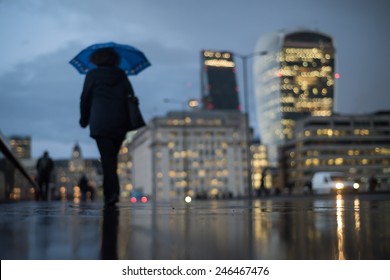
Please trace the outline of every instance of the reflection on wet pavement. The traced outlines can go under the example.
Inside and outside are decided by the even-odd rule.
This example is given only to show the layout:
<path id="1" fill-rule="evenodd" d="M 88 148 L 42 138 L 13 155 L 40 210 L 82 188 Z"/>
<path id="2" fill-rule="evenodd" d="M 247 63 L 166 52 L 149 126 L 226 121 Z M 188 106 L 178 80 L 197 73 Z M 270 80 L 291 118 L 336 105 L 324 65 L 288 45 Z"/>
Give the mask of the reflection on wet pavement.
<path id="1" fill-rule="evenodd" d="M 121 202 L 117 208 L 104 210 L 100 202 L 79 205 L 66 202 L 23 202 L 0 205 L 0 259 L 173 259 L 265 259 L 269 260 L 304 259 L 336 260 L 349 259 L 390 259 L 390 194 L 379 195 L 303 197 L 282 197 L 249 201 L 245 200 L 194 201 L 190 204 L 181 203 L 133 204 Z"/>

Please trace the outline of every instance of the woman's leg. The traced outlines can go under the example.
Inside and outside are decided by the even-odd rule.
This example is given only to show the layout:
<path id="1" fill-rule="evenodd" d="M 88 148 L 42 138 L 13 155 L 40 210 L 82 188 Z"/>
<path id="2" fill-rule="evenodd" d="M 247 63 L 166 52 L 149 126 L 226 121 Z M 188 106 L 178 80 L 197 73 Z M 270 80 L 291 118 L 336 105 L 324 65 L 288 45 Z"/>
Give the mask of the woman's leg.
<path id="1" fill-rule="evenodd" d="M 102 137 L 96 139 L 97 144 L 101 157 L 102 166 L 103 170 L 103 182 L 104 198 L 106 203 L 111 203 L 113 204 L 118 201 L 119 195 L 119 181 L 117 173 L 118 154 L 121 146 L 122 140 L 120 139 L 115 139 Z"/>

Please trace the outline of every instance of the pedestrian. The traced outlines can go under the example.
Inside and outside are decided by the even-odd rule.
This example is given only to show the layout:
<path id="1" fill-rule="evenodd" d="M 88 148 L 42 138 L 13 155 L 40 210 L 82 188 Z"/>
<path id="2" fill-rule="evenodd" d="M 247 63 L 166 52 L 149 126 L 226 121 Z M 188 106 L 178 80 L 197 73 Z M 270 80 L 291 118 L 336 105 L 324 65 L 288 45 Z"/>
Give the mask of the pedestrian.
<path id="1" fill-rule="evenodd" d="M 378 184 L 378 182 L 377 178 L 373 175 L 371 175 L 369 179 L 369 191 L 371 192 L 375 192 L 376 188 Z"/>
<path id="2" fill-rule="evenodd" d="M 54 165 L 53 161 L 50 157 L 48 151 L 44 151 L 43 155 L 39 158 L 36 165 L 37 173 L 37 178 L 39 189 L 39 198 L 42 200 L 48 200 L 48 193 L 50 180 L 52 171 L 53 171 Z"/>
<path id="3" fill-rule="evenodd" d="M 86 201 L 87 200 L 88 184 L 89 184 L 87 176 L 84 174 L 83 174 L 78 182 L 81 194 L 81 199 L 82 201 Z"/>
<path id="4" fill-rule="evenodd" d="M 85 79 L 80 101 L 80 125 L 84 128 L 89 125 L 90 131 L 90 135 L 96 142 L 101 158 L 103 173 L 103 187 L 104 201 L 106 206 L 114 206 L 119 200 L 119 179 L 117 174 L 118 154 L 123 141 L 127 132 L 130 128 L 130 122 L 127 104 L 127 97 L 129 94 L 134 95 L 133 88 L 124 71 L 118 67 L 120 58 L 116 51 L 111 48 L 101 48 L 91 54 L 90 61 L 98 67 L 88 72 Z"/>
<path id="5" fill-rule="evenodd" d="M 312 182 L 310 181 L 306 181 L 306 183 L 304 185 L 304 193 L 312 194 Z"/>

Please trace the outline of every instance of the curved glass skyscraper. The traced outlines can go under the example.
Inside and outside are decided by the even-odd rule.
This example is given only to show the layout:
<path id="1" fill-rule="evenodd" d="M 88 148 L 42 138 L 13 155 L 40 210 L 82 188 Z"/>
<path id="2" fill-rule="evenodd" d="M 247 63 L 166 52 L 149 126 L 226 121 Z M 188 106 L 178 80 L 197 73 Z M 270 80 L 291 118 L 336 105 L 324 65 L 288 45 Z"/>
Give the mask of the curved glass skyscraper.
<path id="1" fill-rule="evenodd" d="M 279 145 L 293 137 L 293 131 L 296 120 L 309 115 L 322 116 L 330 116 L 333 110 L 334 88 L 334 66 L 335 50 L 333 44 L 333 39 L 329 36 L 315 31 L 305 30 L 297 30 L 293 31 L 280 31 L 260 38 L 256 46 L 256 53 L 263 53 L 264 55 L 255 57 L 254 66 L 254 71 L 255 94 L 257 115 L 262 143 L 268 147 L 270 164 L 277 165 L 277 150 Z"/>

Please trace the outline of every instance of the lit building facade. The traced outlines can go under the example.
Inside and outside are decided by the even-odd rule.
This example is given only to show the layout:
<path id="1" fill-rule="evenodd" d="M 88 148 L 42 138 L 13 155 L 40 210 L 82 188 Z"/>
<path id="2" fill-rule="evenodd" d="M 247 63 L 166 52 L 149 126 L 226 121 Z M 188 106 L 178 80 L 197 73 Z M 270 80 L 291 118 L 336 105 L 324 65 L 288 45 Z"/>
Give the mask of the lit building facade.
<path id="1" fill-rule="evenodd" d="M 244 114 L 234 111 L 177 111 L 168 113 L 165 117 L 156 117 L 149 123 L 148 127 L 137 132 L 129 146 L 129 150 L 132 160 L 132 184 L 135 189 L 142 189 L 144 193 L 159 201 L 181 199 L 188 195 L 194 198 L 210 198 L 241 197 L 246 196 L 248 191 L 247 177 L 247 142 L 245 128 L 246 127 Z"/>
<path id="2" fill-rule="evenodd" d="M 9 143 L 11 147 L 11 150 L 18 159 L 30 159 L 31 157 L 31 137 L 29 136 L 11 136 L 7 139 L 9 139 Z"/>
<path id="3" fill-rule="evenodd" d="M 201 52 L 202 62 L 201 84 L 202 92 L 202 97 L 203 109 L 210 110 L 233 110 L 240 111 L 239 91 L 236 80 L 236 71 L 235 64 L 232 53 L 224 51 L 215 51 L 205 50 Z"/>
<path id="4" fill-rule="evenodd" d="M 268 189 L 272 189 L 272 180 L 270 180 L 270 177 L 266 178 L 268 171 L 270 167 L 268 159 L 267 149 L 266 146 L 261 143 L 260 140 L 253 140 L 250 146 L 251 156 L 251 174 L 252 188 L 255 192 L 259 192 L 261 187 Z"/>
<path id="5" fill-rule="evenodd" d="M 94 193 L 96 199 L 99 195 L 102 196 L 102 170 L 100 161 L 97 159 L 85 159 L 82 155 L 80 146 L 76 144 L 73 149 L 70 159 L 54 159 L 54 168 L 51 176 L 49 188 L 49 200 L 68 200 L 79 201 L 81 197 L 80 189 L 78 185 L 79 180 L 84 173 L 87 176 L 91 189 L 90 193 Z M 36 199 L 36 193 L 34 188 L 27 180 L 20 171 L 16 169 L 14 163 L 5 157 L 0 150 L 0 201 L 11 200 L 25 200 Z M 22 157 L 20 163 L 33 180 L 37 178 L 37 173 L 36 164 L 38 159 Z M 9 148 L 12 147 L 12 141 L 16 139 L 24 142 L 26 139 L 18 137 L 11 137 Z M 29 147 L 32 145 L 28 136 Z"/>
<path id="6" fill-rule="evenodd" d="M 308 117 L 297 122 L 295 129 L 295 139 L 284 144 L 280 149 L 279 165 L 284 186 L 291 186 L 298 191 L 302 191 L 306 182 L 310 182 L 314 173 L 320 171 L 342 171 L 353 179 L 361 182 L 363 191 L 367 189 L 367 180 L 372 174 L 378 178 L 382 190 L 390 190 L 390 112 L 379 112 L 374 114 L 356 115 L 334 115 L 330 117 Z"/>
<path id="7" fill-rule="evenodd" d="M 118 161 L 117 172 L 120 184 L 120 193 L 121 197 L 129 199 L 130 195 L 133 190 L 132 179 L 132 159 L 129 152 L 128 146 L 132 139 L 133 132 L 130 132 L 123 143 L 118 156 Z"/>
<path id="8" fill-rule="evenodd" d="M 256 46 L 256 53 L 266 53 L 261 56 L 256 56 L 254 66 L 254 81 L 257 116 L 262 143 L 267 145 L 271 164 L 276 166 L 278 146 L 288 140 L 292 139 L 294 126 L 297 120 L 307 116 L 329 116 L 333 113 L 335 73 L 335 51 L 331 37 L 321 33 L 305 30 L 297 30 L 292 32 L 280 31 L 260 38 Z"/>
<path id="9" fill-rule="evenodd" d="M 26 162 L 31 163 L 31 136 L 17 136 L 5 137 L 0 131 L 0 202 L 20 200 L 29 200 L 34 199 L 34 188 L 32 184 L 21 171 L 17 166 L 20 165 L 28 175 L 32 168 L 25 165 Z M 35 169 L 35 164 L 33 168 Z"/>
<path id="10" fill-rule="evenodd" d="M 53 199 L 69 200 L 80 201 L 81 195 L 79 184 L 79 181 L 82 175 L 86 175 L 87 178 L 95 199 L 103 194 L 101 189 L 103 178 L 102 170 L 100 161 L 97 159 L 87 159 L 82 156 L 81 148 L 77 143 L 73 149 L 70 159 L 64 159 L 54 160 L 54 170 L 50 198 Z"/>

